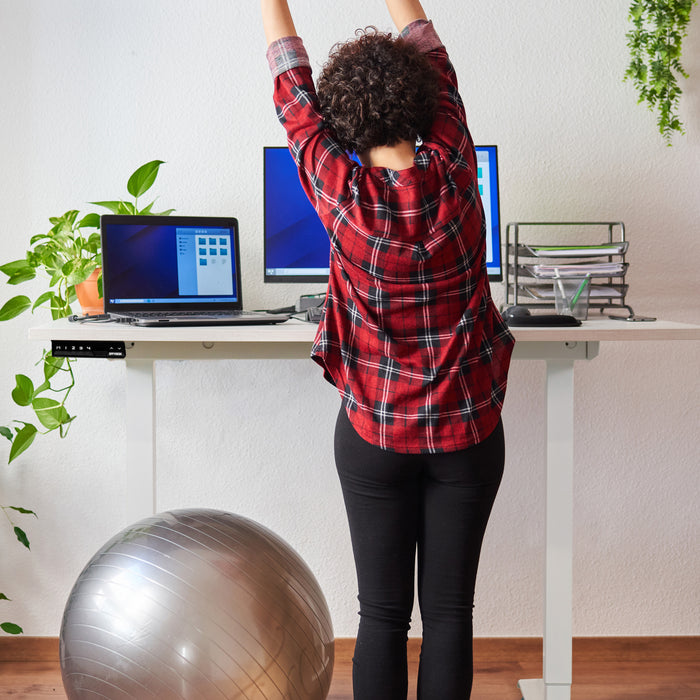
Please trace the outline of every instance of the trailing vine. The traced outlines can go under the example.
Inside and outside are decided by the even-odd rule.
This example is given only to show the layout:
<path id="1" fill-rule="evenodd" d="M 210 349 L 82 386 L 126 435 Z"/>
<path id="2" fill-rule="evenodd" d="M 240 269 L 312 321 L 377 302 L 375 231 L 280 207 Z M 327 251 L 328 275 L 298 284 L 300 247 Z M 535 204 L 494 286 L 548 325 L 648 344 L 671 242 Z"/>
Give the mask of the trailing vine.
<path id="1" fill-rule="evenodd" d="M 634 28 L 626 34 L 631 60 L 625 74 L 625 80 L 631 80 L 637 90 L 640 103 L 645 102 L 651 111 L 657 111 L 657 125 L 668 146 L 674 132 L 685 133 L 677 113 L 681 92 L 677 76 L 688 77 L 681 63 L 682 40 L 686 35 L 691 12 L 697 0 L 633 0 L 629 12 L 629 18 Z"/>
<path id="2" fill-rule="evenodd" d="M 25 531 L 17 525 L 11 516 L 10 510 L 23 515 L 37 515 L 34 511 L 21 507 L 0 505 L 0 509 L 7 519 L 9 524 L 12 528 L 17 541 L 30 550 L 30 543 Z M 11 622 L 0 622 L 0 629 L 7 634 L 15 635 L 23 633 L 23 629 L 15 623 Z M 0 592 L 0 601 L 11 601 L 3 592 Z"/>

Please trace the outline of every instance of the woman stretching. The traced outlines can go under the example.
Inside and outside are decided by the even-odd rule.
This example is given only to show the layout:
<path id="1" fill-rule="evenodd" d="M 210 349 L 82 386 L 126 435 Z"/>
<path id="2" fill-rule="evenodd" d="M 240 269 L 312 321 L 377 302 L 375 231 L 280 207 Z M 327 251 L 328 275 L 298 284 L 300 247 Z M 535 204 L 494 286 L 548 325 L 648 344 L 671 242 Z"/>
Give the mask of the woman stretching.
<path id="1" fill-rule="evenodd" d="M 406 645 L 413 605 L 415 562 L 423 633 L 418 682 L 418 700 L 466 700 L 470 695 L 472 680 L 472 606 L 482 539 L 503 472 L 504 442 L 501 415 L 513 340 L 491 299 L 485 264 L 486 246 L 484 215 L 478 191 L 476 157 L 453 67 L 439 38 L 418 0 L 385 0 L 400 34 L 397 38 L 374 31 L 359 32 L 355 40 L 334 47 L 315 88 L 307 55 L 285 0 L 262 0 L 262 13 L 274 86 L 274 101 L 305 191 L 327 230 L 331 243 L 330 275 L 324 312 L 311 353 L 342 398 L 335 434 L 335 455 L 349 523 L 359 588 L 360 621 L 353 661 L 353 687 L 355 700 L 406 700 L 408 683 Z M 347 154 L 357 153 L 361 166 Z"/>

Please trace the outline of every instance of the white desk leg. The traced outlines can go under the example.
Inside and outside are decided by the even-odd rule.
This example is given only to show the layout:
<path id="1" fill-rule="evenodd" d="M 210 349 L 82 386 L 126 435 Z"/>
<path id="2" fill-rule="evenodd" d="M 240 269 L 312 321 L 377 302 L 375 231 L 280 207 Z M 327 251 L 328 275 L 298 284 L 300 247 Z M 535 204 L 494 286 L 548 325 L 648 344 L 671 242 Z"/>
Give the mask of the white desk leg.
<path id="1" fill-rule="evenodd" d="M 572 558 L 573 536 L 573 454 L 574 410 L 574 360 L 547 360 L 547 433 L 545 611 L 544 648 L 545 700 L 569 700 L 572 677 Z"/>
<path id="2" fill-rule="evenodd" d="M 547 428 L 545 586 L 545 615 L 543 656 L 544 680 L 521 681 L 519 685 L 525 700 L 570 700 L 572 676 L 572 559 L 573 537 L 573 442 L 574 420 L 574 359 L 549 359 L 547 363 Z"/>
<path id="3" fill-rule="evenodd" d="M 128 525 L 155 513 L 156 503 L 155 487 L 156 471 L 155 428 L 156 427 L 154 360 L 132 359 L 126 358 L 126 408 L 127 472 L 125 517 Z"/>

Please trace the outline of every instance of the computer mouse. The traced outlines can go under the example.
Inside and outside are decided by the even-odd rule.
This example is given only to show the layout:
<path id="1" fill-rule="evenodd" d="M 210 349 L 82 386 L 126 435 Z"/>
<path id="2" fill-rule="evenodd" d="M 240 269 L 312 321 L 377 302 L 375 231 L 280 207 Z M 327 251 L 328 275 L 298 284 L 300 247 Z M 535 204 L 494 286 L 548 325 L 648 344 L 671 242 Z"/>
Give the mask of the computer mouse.
<path id="1" fill-rule="evenodd" d="M 504 310 L 503 315 L 504 320 L 508 323 L 512 320 L 516 320 L 520 318 L 526 317 L 531 315 L 530 311 L 527 307 L 517 305 L 508 307 Z"/>

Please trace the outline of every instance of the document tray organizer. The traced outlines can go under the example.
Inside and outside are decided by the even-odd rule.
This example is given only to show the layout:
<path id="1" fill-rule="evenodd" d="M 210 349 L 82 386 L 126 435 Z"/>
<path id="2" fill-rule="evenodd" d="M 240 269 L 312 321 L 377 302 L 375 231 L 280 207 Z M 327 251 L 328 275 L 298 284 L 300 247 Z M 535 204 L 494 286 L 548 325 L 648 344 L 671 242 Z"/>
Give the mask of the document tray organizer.
<path id="1" fill-rule="evenodd" d="M 567 274 L 589 274 L 591 279 L 589 310 L 625 309 L 631 318 L 634 314 L 632 309 L 626 302 L 628 287 L 625 281 L 628 265 L 626 258 L 628 243 L 625 239 L 625 228 L 623 222 L 511 222 L 506 226 L 505 259 L 505 306 L 517 305 L 538 310 L 554 310 L 553 280 L 559 267 Z M 558 235 L 553 242 L 552 235 L 556 229 Z"/>

